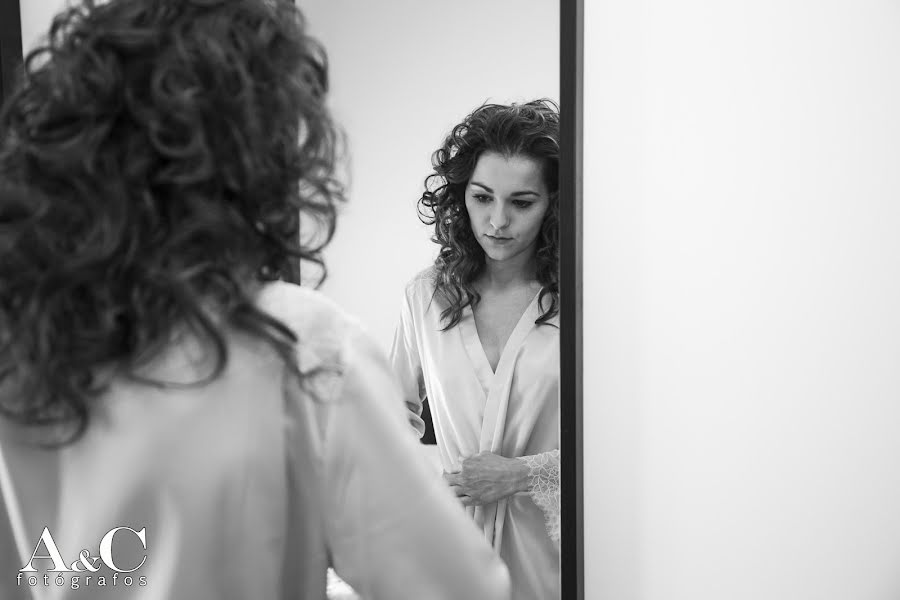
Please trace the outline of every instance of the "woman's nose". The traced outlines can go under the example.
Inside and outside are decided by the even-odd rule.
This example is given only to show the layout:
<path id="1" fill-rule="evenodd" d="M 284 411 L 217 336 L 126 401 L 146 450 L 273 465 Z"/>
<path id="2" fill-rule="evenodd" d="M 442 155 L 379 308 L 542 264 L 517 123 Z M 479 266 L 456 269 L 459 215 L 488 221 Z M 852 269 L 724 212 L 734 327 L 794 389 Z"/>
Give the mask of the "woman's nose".
<path id="1" fill-rule="evenodd" d="M 490 215 L 490 223 L 493 228 L 497 230 L 500 230 L 506 227 L 509 223 L 507 211 L 497 203 L 497 205 Z"/>

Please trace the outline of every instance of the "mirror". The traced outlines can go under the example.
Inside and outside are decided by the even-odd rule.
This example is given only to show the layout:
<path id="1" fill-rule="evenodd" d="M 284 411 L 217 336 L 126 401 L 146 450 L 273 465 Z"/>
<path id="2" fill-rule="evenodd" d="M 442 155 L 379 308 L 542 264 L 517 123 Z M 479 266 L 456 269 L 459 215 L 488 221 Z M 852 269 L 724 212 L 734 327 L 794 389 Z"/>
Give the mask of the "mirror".
<path id="1" fill-rule="evenodd" d="M 425 191 L 425 178 L 433 173 L 432 156 L 456 124 L 485 103 L 506 105 L 544 98 L 560 103 L 560 4 L 555 0 L 456 0 L 397 0 L 376 3 L 357 0 L 297 0 L 308 20 L 310 31 L 323 43 L 329 59 L 331 86 L 328 102 L 347 139 L 348 204 L 343 207 L 334 239 L 324 254 L 329 274 L 321 290 L 364 324 L 387 353 L 398 354 L 397 334 L 405 301 L 417 341 L 404 348 L 407 355 L 417 354 L 429 342 L 452 358 L 426 367 L 425 396 L 446 394 L 442 405 L 426 400 L 422 408 L 426 429 L 421 448 L 435 468 L 436 477 L 460 468 L 459 459 L 490 447 L 506 459 L 521 455 L 529 473 L 553 474 L 551 449 L 559 449 L 559 319 L 536 326 L 534 321 L 548 305 L 533 291 L 495 303 L 490 289 L 482 289 L 482 306 L 462 311 L 462 321 L 442 334 L 432 325 L 422 343 L 425 307 L 414 304 L 431 289 L 425 282 L 409 294 L 410 282 L 435 263 L 440 246 L 431 241 L 435 228 L 420 221 L 417 204 Z M 492 503 L 466 508 L 507 563 L 513 583 L 513 598 L 559 598 L 559 541 L 550 538 L 547 525 L 549 495 L 521 491 Z M 514 200 L 482 180 L 494 205 Z M 490 181 L 508 182 L 510 162 L 500 162 Z M 332 597 L 352 597 L 352 592 L 333 579 Z M 487 223 L 501 231 L 503 225 L 488 216 Z M 408 361 L 428 362 L 428 357 L 405 357 Z M 556 515 L 558 532 L 559 498 L 556 494 Z M 447 347 L 451 335 L 457 347 Z M 512 211 L 524 209 L 509 203 Z"/>

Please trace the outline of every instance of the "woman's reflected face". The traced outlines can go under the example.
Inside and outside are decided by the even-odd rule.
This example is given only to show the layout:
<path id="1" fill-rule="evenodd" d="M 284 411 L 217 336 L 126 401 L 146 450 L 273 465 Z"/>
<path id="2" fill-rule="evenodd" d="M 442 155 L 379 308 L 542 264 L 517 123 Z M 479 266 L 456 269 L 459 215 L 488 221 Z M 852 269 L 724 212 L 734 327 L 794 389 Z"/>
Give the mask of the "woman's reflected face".
<path id="1" fill-rule="evenodd" d="M 549 206 L 549 193 L 543 177 L 543 168 L 539 161 L 528 156 L 519 155 L 507 156 L 494 152 L 485 152 L 479 158 L 466 188 L 465 201 L 473 233 L 488 257 L 495 261 L 503 261 L 520 255 L 525 252 L 533 252 L 544 218 Z"/>

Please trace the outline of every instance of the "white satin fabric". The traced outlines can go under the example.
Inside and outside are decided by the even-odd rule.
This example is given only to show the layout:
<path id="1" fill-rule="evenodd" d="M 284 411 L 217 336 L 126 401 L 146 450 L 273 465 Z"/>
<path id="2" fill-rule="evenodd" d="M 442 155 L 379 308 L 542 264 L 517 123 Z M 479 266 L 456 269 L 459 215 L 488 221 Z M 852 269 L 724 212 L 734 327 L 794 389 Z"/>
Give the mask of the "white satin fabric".
<path id="1" fill-rule="evenodd" d="M 116 598 L 218 600 L 325 599 L 326 571 L 330 564 L 364 599 L 508 599 L 508 572 L 422 457 L 411 435 L 387 360 L 357 324 L 317 293 L 281 282 L 262 289 L 258 305 L 290 326 L 299 337 L 297 361 L 308 377 L 300 384 L 266 343 L 237 333 L 228 337 L 229 360 L 225 373 L 207 385 L 163 389 L 117 380 L 95 406 L 87 433 L 72 445 L 48 453 L 22 441 L 21 430 L 5 423 L 0 439 L 3 496 L 16 537 L 17 557 L 5 557 L 0 566 L 0 596 L 14 598 L 26 591 L 16 585 L 16 572 L 31 554 L 44 526 L 49 527 L 62 552 L 74 560 L 82 548 L 96 550 L 101 536 L 115 526 L 146 527 L 148 549 L 122 548 L 115 560 L 135 566 L 146 553 L 146 564 L 131 576 L 146 576 L 148 585 L 125 587 L 120 574 L 116 587 L 92 585 L 35 587 L 46 598 Z M 149 377 L 187 383 L 206 374 L 209 363 L 197 344 L 183 339 L 146 369 Z"/>
<path id="2" fill-rule="evenodd" d="M 443 468 L 447 473 L 460 469 L 460 459 L 486 450 L 508 458 L 544 454 L 549 458 L 559 447 L 559 339 L 558 316 L 543 325 L 534 325 L 541 312 L 536 295 L 526 310 L 505 345 L 494 373 L 480 343 L 471 308 L 466 308 L 459 325 L 442 332 L 441 313 L 445 307 L 435 294 L 430 270 L 423 272 L 407 286 L 391 353 L 392 365 L 400 381 L 412 425 L 420 436 L 425 430 L 421 418 L 423 398 L 428 399 Z M 545 522 L 552 519 L 537 506 L 529 493 L 520 493 L 489 505 L 467 508 L 472 519 L 508 565 L 513 587 L 513 598 L 520 600 L 549 600 L 560 597 L 558 542 L 549 536 Z"/>

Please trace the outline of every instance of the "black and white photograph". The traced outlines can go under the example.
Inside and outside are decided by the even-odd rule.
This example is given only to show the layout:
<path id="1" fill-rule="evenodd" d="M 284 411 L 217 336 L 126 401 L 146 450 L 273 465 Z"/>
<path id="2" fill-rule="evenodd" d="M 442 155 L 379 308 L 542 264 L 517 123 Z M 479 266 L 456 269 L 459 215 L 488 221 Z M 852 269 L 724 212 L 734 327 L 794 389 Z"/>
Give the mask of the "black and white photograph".
<path id="1" fill-rule="evenodd" d="M 900 101 L 900 2 L 889 0 L 826 3 L 809 0 L 642 0 L 0 0 L 0 600 L 900 600 Z"/>

